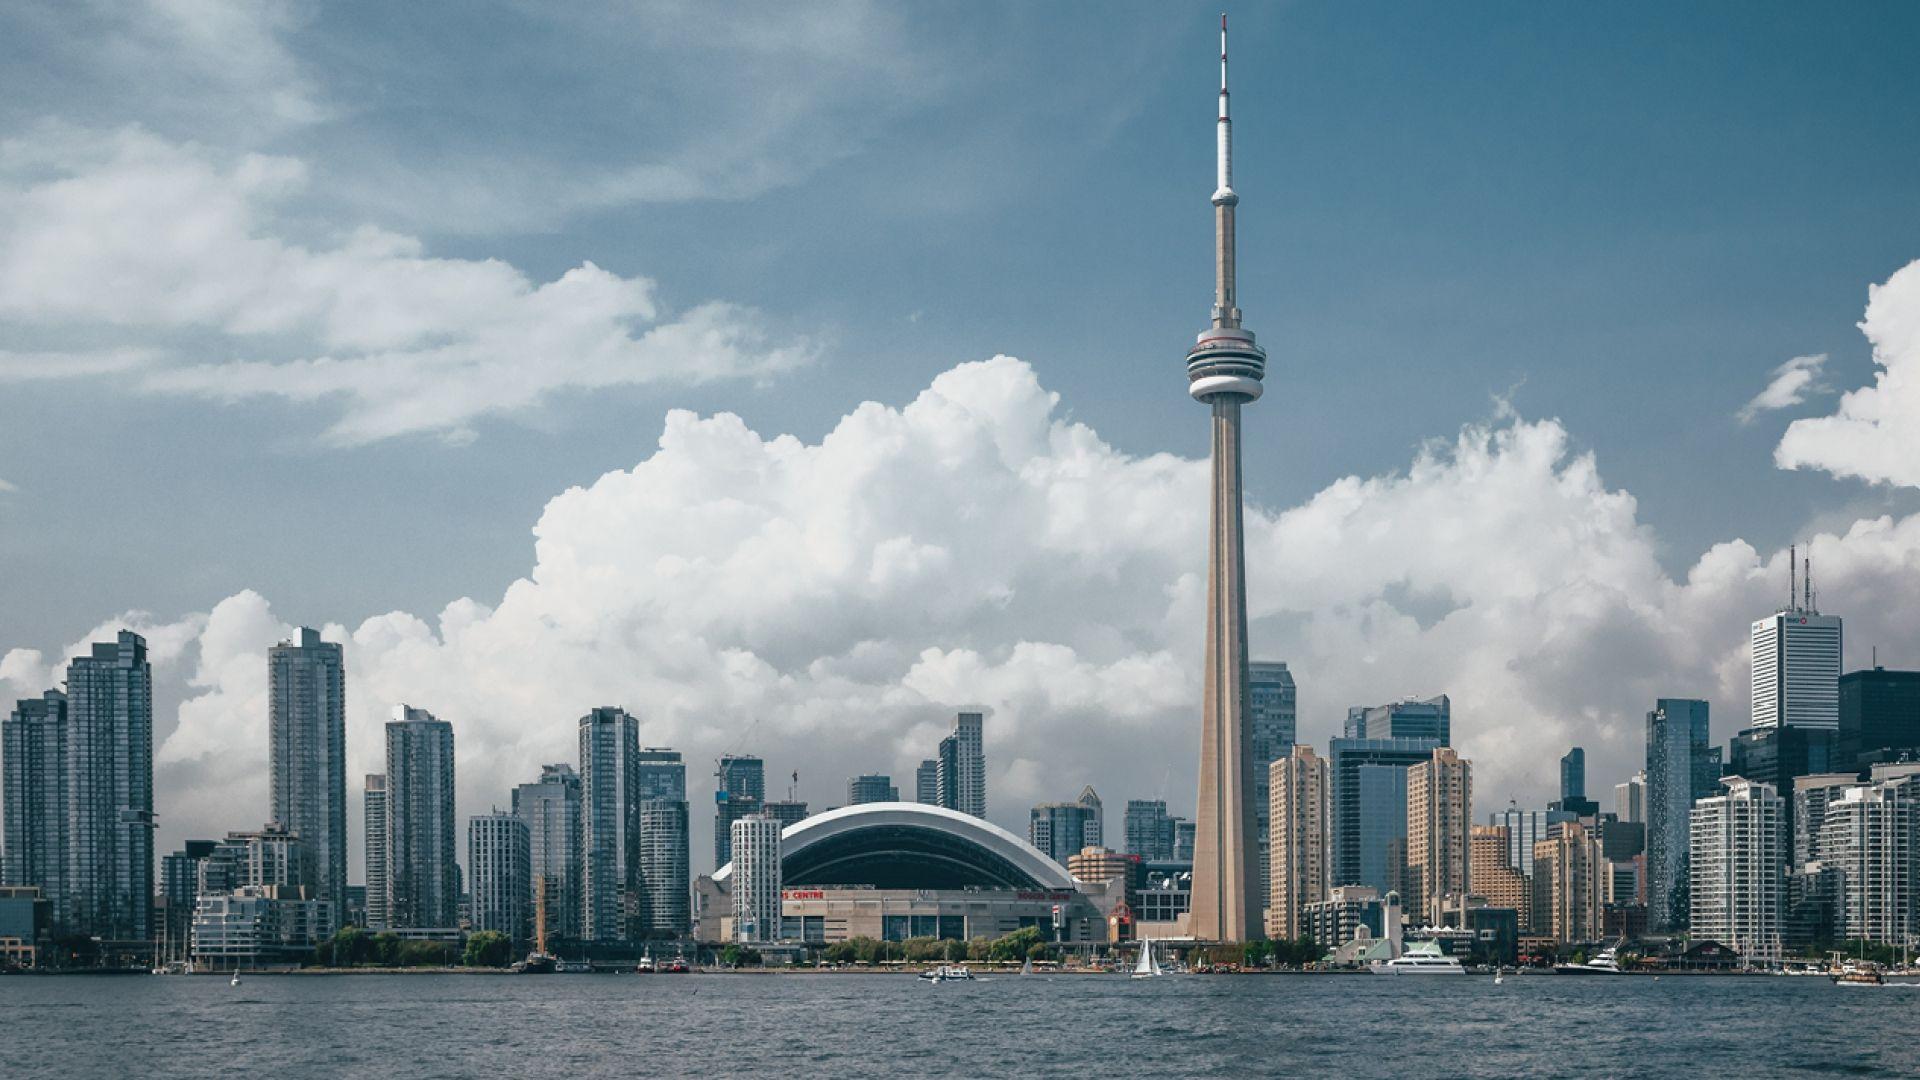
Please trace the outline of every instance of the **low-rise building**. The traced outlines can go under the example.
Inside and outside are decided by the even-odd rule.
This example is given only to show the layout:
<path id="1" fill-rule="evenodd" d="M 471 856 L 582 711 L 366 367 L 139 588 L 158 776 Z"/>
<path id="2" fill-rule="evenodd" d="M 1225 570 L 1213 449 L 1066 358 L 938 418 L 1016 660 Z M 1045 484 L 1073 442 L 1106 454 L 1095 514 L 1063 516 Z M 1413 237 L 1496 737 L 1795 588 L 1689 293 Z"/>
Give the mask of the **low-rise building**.
<path id="1" fill-rule="evenodd" d="M 331 936 L 337 928 L 332 903 L 316 898 L 307 888 L 295 886 L 242 886 L 230 893 L 199 896 L 191 928 L 193 962 L 199 969 L 220 971 L 269 966 L 296 965 L 311 958 L 318 943 Z"/>

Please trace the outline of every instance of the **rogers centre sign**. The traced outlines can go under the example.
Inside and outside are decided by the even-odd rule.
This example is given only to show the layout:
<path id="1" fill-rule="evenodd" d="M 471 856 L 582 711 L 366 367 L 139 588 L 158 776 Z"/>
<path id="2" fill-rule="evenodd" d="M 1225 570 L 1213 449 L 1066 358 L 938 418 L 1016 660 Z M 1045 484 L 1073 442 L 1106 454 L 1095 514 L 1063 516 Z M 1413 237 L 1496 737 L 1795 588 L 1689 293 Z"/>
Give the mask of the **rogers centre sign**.
<path id="1" fill-rule="evenodd" d="M 1049 901 L 1070 899 L 1073 894 L 1065 891 L 1021 891 L 1016 893 L 1016 898 L 1020 900 L 1045 900 Z"/>
<path id="2" fill-rule="evenodd" d="M 824 890 L 816 890 L 792 889 L 782 891 L 782 898 L 788 900 L 824 899 Z"/>

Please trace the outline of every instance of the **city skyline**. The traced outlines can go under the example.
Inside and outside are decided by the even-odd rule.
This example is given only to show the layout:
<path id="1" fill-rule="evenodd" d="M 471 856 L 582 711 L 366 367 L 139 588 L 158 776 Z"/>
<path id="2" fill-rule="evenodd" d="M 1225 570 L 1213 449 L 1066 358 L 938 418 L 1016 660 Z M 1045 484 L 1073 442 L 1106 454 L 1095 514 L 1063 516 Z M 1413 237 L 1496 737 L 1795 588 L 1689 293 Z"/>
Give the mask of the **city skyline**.
<path id="1" fill-rule="evenodd" d="M 212 405 L 167 350 L 179 336 L 205 335 L 216 355 L 253 355 L 252 293 L 210 316 L 133 287 L 111 311 L 0 276 L 0 318 L 16 338 L 0 364 L 8 444 L 0 450 L 0 516 L 37 527 L 4 530 L 19 592 L 0 616 L 0 694 L 37 698 L 78 650 L 127 626 L 152 643 L 158 851 L 238 826 L 226 806 L 266 806 L 266 674 L 256 651 L 308 624 L 344 647 L 349 776 L 380 771 L 379 719 L 395 702 L 417 701 L 454 725 L 461 742 L 459 821 L 565 755 L 576 710 L 613 701 L 643 717 L 646 738 L 701 764 L 746 738 L 817 806 L 833 803 L 854 770 L 908 775 L 956 711 L 978 706 L 993 718 L 989 818 L 1017 832 L 1030 805 L 1084 787 L 1191 806 L 1188 734 L 1199 702 L 1198 591 L 1205 508 L 1186 495 L 1206 480 L 1190 413 L 1165 402 L 1166 364 L 1100 334 L 1169 342 L 1205 256 L 1190 198 L 1195 179 L 1159 163 L 1205 159 L 1186 101 L 1208 90 L 1183 69 L 1211 31 L 1166 14 L 1165 52 L 1142 29 L 1116 70 L 1141 77 L 1156 103 L 1127 108 L 1089 158 L 1049 162 L 1059 178 L 1091 184 L 1134 139 L 1168 152 L 1118 171 L 1154 180 L 1103 188 L 1169 256 L 1133 281 L 1110 277 L 1116 215 L 1054 206 L 1032 173 L 1012 201 L 1070 216 L 1047 237 L 1089 257 L 1050 278 L 1101 319 L 1064 318 L 1052 292 L 1042 320 L 998 294 L 966 310 L 993 332 L 956 335 L 951 311 L 887 329 L 912 355 L 896 369 L 823 337 L 803 369 L 771 361 L 818 324 L 773 288 L 791 262 L 735 286 L 674 266 L 657 288 L 672 328 L 710 296 L 763 307 L 766 338 L 737 345 L 739 369 L 586 404 L 551 386 L 466 421 L 405 415 L 383 436 L 350 386 L 276 406 L 274 389 Z M 1247 168 L 1274 189 L 1241 224 L 1251 254 L 1240 285 L 1299 390 L 1285 421 L 1248 428 L 1250 657 L 1287 662 L 1298 675 L 1300 737 L 1320 747 L 1352 704 L 1450 693 L 1482 801 L 1541 804 L 1554 786 L 1531 760 L 1582 744 L 1596 788 L 1631 774 L 1648 702 L 1668 696 L 1710 700 L 1715 745 L 1746 724 L 1745 632 L 1781 594 L 1790 542 L 1810 540 L 1825 607 L 1848 615 L 1848 672 L 1876 645 L 1889 667 L 1920 667 L 1906 563 L 1920 530 L 1898 454 L 1902 399 L 1872 390 L 1871 340 L 1889 371 L 1914 362 L 1901 328 L 1917 287 L 1885 212 L 1871 228 L 1823 217 L 1838 239 L 1817 289 L 1768 278 L 1747 306 L 1717 302 L 1693 316 L 1715 330 L 1628 340 L 1518 332 L 1473 301 L 1501 294 L 1468 244 L 1447 332 L 1507 357 L 1494 369 L 1465 361 L 1459 344 L 1409 348 L 1434 328 L 1431 304 L 1386 303 L 1367 342 L 1334 349 L 1309 274 L 1353 274 L 1309 212 L 1340 155 L 1316 153 L 1315 125 L 1356 121 L 1332 111 L 1327 70 L 1301 48 L 1352 32 L 1309 12 L 1298 26 L 1252 11 L 1236 32 L 1266 60 L 1239 91 Z M 47 175 L 106 190 L 168 176 L 230 211 L 239 249 L 343 261 L 358 273 L 433 266 L 463 272 L 500 252 L 532 288 L 592 259 L 616 279 L 573 278 L 614 290 L 651 267 L 583 240 L 576 217 L 537 243 L 423 223 L 421 208 L 340 200 L 348 160 L 316 140 L 340 124 L 299 109 L 208 133 L 102 90 L 63 101 L 16 94 L 0 119 L 46 161 L 0 178 L 0 219 L 19 247 L 23 199 L 55 200 Z M 347 106 L 352 91 L 309 62 L 338 25 L 262 18 L 261 40 L 289 61 L 281 102 Z M 71 474 L 172 494 L 182 510 L 133 500 L 138 532 L 77 527 Z M 477 480 L 528 446 L 593 445 L 513 477 L 510 499 Z M 856 164 L 927 158 L 890 126 L 846 151 Z M 97 447 L 43 434 L 83 404 L 121 422 L 95 425 Z M 744 219 L 815 188 L 803 176 L 775 193 L 729 189 Z M 412 529 L 331 529 L 287 502 L 344 523 L 424 507 Z M 925 59 L 928 25 L 891 21 L 863 28 Z M 1506 194 L 1549 192 L 1566 173 L 1519 161 Z M 1113 55 L 1114 37 L 1062 38 L 1075 71 Z M 836 768 L 822 731 L 860 732 L 858 770 Z M 160 462 L 193 485 L 122 476 L 103 460 Z M 890 266 L 926 306 L 947 268 Z M 1633 385 L 1635 397 L 1581 402 L 1602 366 Z M 709 201 L 647 202 L 646 217 L 712 217 Z M 1738 338 L 1695 375 L 1661 376 L 1721 337 Z M 217 468 L 202 429 L 263 464 Z M 1492 205 L 1453 203 L 1431 226 L 1486 220 Z M 1696 76 L 1694 103 L 1753 88 Z M 1859 85 L 1802 74 L 1830 106 Z M 1811 443 L 1842 428 L 1860 443 L 1853 458 Z M 1871 206 L 1885 183 L 1869 174 L 1841 191 Z M 300 314 L 288 332 L 353 350 Z M 58 144 L 33 125 L 51 116 L 79 126 Z M 1092 744 L 1061 777 L 1051 747 Z M 339 240 L 363 224 L 392 230 L 356 248 Z M 119 390 L 85 364 L 141 374 Z M 1394 352 L 1420 356 L 1403 370 L 1362 363 Z M 1553 303 L 1563 319 L 1588 308 L 1579 290 Z M 1615 204 L 1604 225 L 1658 220 Z M 1410 210 L 1371 186 L 1361 207 Z M 1634 141 L 1603 125 L 1594 138 L 1616 151 Z M 342 420 L 363 440 L 347 446 L 325 434 Z M 347 819 L 361 821 L 360 784 L 349 783 Z M 1013 229 L 980 234 L 1005 257 Z M 1851 326 L 1877 283 L 1864 335 Z M 818 549 L 767 537 L 844 540 Z M 982 116 L 1021 115 L 998 98 Z M 1862 391 L 1849 413 L 1831 395 Z"/>

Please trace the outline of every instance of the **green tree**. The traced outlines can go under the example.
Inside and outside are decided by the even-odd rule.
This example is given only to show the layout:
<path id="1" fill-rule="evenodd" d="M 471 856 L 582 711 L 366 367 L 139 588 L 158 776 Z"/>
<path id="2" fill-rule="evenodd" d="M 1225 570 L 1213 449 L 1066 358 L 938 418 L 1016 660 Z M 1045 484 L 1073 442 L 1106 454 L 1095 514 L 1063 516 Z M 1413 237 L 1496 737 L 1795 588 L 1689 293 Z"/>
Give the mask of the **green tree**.
<path id="1" fill-rule="evenodd" d="M 401 942 L 398 936 L 390 932 L 383 931 L 375 935 L 368 953 L 367 960 L 376 966 L 398 966 L 400 953 Z"/>
<path id="2" fill-rule="evenodd" d="M 967 959 L 969 951 L 968 943 L 958 939 L 949 939 L 944 944 L 944 959 L 949 962 L 956 963 Z"/>
<path id="3" fill-rule="evenodd" d="M 855 943 L 851 940 L 844 940 L 828 946 L 823 955 L 829 962 L 842 964 L 855 962 L 858 958 Z"/>
<path id="4" fill-rule="evenodd" d="M 483 930 L 470 935 L 466 943 L 461 962 L 466 967 L 503 967 L 509 963 L 511 958 L 511 940 L 504 934 L 497 931 Z"/>

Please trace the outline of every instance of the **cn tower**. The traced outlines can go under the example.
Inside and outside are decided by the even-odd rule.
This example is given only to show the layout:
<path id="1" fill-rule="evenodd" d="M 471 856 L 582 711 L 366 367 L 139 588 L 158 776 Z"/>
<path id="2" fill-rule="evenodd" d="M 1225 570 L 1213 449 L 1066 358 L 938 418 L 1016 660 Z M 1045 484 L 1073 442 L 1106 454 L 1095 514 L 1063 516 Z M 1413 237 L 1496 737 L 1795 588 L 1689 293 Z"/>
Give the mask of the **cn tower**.
<path id="1" fill-rule="evenodd" d="M 1200 762 L 1189 930 L 1197 940 L 1244 941 L 1260 935 L 1262 899 L 1257 896 L 1256 816 L 1248 797 L 1253 789 L 1251 741 L 1247 718 L 1248 660 L 1242 496 L 1241 410 L 1261 396 L 1266 355 L 1242 326 L 1235 285 L 1235 217 L 1238 200 L 1231 183 L 1231 128 L 1227 79 L 1227 23 L 1221 15 L 1221 77 L 1217 131 L 1217 186 L 1212 196 L 1215 224 L 1215 294 L 1210 324 L 1186 357 L 1190 395 L 1212 409 L 1212 460 L 1207 613 Z"/>

